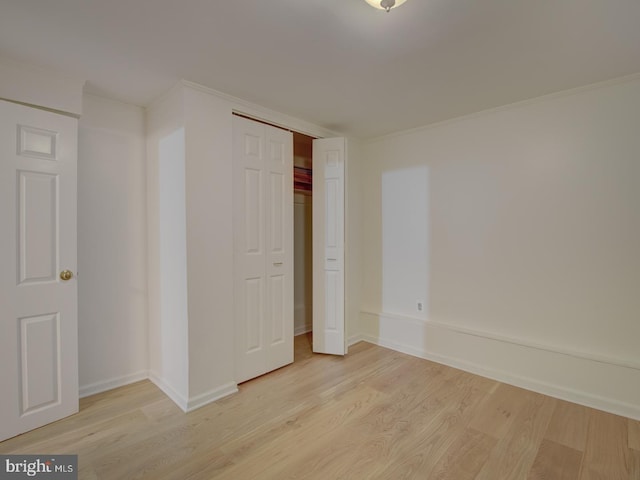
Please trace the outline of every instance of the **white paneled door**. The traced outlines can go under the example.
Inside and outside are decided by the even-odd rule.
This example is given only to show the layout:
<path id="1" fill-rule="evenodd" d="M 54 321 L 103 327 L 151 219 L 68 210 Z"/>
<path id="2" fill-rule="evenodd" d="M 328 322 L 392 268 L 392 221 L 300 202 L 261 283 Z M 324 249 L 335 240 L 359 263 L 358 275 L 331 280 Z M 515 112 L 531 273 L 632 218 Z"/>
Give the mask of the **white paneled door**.
<path id="1" fill-rule="evenodd" d="M 234 187 L 233 199 L 235 258 L 235 279 L 236 382 L 240 383 L 293 362 L 293 138 L 290 132 L 234 115 L 233 133 Z"/>
<path id="2" fill-rule="evenodd" d="M 346 138 L 328 138 L 313 140 L 313 352 L 320 353 L 343 355 L 347 353 L 345 330 L 345 175 Z"/>
<path id="3" fill-rule="evenodd" d="M 0 441 L 78 412 L 78 377 L 76 253 L 76 205 L 77 119 L 0 100 L 0 398 Z"/>

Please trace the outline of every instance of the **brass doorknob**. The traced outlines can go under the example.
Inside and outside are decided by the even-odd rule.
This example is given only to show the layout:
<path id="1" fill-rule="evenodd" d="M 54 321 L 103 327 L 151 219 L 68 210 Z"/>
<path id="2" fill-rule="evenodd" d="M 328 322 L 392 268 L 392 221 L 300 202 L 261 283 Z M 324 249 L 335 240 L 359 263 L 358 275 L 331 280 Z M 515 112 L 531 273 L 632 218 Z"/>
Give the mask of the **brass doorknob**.
<path id="1" fill-rule="evenodd" d="M 67 270 L 62 270 L 64 271 L 60 272 L 60 279 L 64 281 L 68 281 L 69 280 L 73 277 L 73 273 L 71 271 Z"/>

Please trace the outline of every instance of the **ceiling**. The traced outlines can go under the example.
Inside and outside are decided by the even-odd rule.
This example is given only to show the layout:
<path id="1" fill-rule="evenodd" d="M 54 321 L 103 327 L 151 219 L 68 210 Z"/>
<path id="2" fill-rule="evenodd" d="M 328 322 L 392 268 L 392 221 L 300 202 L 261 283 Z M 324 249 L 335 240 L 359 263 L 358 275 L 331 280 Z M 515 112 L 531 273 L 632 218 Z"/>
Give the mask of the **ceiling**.
<path id="1" fill-rule="evenodd" d="M 86 92 L 145 106 L 180 79 L 186 79 L 334 130 L 365 138 L 419 126 L 558 91 L 640 72 L 640 0 L 411 0 L 389 13 L 373 9 L 362 0 L 0 0 L 0 54 L 21 61 L 60 70 L 87 79 Z"/>

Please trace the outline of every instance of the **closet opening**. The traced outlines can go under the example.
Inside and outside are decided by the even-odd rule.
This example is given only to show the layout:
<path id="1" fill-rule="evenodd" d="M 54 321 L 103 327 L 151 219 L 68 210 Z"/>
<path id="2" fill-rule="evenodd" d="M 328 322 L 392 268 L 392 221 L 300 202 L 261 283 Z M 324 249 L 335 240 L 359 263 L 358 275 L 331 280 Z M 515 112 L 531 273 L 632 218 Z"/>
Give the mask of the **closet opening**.
<path id="1" fill-rule="evenodd" d="M 312 349 L 313 297 L 312 212 L 312 167 L 313 137 L 296 132 L 292 132 L 294 145 L 293 150 L 294 162 L 294 337 L 294 361 L 311 355 Z"/>

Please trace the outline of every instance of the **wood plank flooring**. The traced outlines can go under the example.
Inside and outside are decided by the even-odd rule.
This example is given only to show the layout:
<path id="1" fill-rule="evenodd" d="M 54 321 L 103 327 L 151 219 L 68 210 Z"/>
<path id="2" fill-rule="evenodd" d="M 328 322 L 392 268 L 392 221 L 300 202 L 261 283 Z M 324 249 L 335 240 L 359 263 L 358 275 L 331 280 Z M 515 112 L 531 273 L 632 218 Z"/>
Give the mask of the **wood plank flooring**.
<path id="1" fill-rule="evenodd" d="M 81 400 L 80 414 L 0 443 L 0 453 L 41 454 L 79 454 L 80 479 L 174 479 L 178 480 L 221 479 L 313 479 L 556 480 L 640 480 L 640 422 L 576 405 L 365 343 L 354 345 L 346 358 L 311 354 L 309 336 L 296 337 L 296 363 L 241 385 L 240 392 L 188 414 L 184 414 L 148 380 Z"/>

